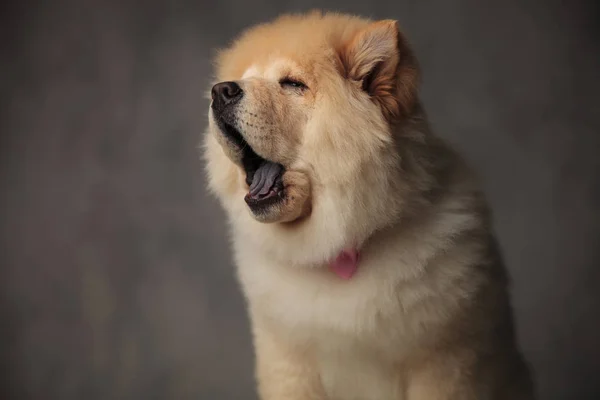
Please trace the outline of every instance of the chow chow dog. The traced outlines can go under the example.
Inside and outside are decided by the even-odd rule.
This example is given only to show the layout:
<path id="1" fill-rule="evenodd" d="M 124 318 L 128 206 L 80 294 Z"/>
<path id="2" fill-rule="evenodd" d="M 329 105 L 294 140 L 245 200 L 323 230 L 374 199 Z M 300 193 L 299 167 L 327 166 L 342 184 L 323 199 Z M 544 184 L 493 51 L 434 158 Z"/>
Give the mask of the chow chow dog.
<path id="1" fill-rule="evenodd" d="M 210 93 L 209 126 L 203 145 L 210 188 L 224 206 L 230 226 L 234 258 L 250 317 L 256 356 L 257 391 L 262 400 L 514 400 L 534 398 L 529 371 L 516 342 L 508 290 L 508 278 L 493 236 L 487 203 L 470 167 L 447 145 L 432 133 L 418 95 L 419 69 L 415 55 L 395 20 L 373 21 L 345 14 L 313 12 L 286 16 L 250 29 L 217 55 L 215 80 Z"/>

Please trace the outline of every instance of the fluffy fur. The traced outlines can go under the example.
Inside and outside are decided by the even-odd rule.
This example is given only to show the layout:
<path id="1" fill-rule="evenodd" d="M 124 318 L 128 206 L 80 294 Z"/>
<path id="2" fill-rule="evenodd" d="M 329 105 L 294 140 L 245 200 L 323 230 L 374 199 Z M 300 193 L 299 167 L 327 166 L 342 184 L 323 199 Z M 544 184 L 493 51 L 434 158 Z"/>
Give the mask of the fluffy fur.
<path id="1" fill-rule="evenodd" d="M 262 214 L 253 213 L 243 200 L 248 190 L 241 161 L 242 149 L 225 138 L 211 109 L 204 146 L 210 187 L 227 211 L 239 279 L 247 300 L 255 344 L 258 390 L 262 400 L 483 400 L 533 399 L 528 371 L 515 342 L 506 273 L 494 243 L 486 203 L 470 168 L 447 146 L 431 133 L 417 94 L 419 70 L 413 53 L 395 21 L 371 21 L 347 15 L 314 13 L 281 17 L 273 22 L 250 29 L 219 54 L 216 64 L 217 81 L 237 81 L 245 95 L 236 107 L 234 126 L 259 156 L 285 165 L 283 201 Z M 360 262 L 356 275 L 346 282 L 327 269 L 328 262 L 348 246 L 360 249 Z M 284 78 L 292 78 L 305 84 L 304 88 L 291 88 L 282 83 Z"/>

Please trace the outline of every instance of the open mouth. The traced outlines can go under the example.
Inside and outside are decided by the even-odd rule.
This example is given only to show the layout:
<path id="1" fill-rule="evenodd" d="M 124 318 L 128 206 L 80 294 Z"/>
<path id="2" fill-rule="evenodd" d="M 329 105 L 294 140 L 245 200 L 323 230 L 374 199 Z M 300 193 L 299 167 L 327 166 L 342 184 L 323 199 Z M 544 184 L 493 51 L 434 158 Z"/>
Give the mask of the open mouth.
<path id="1" fill-rule="evenodd" d="M 245 201 L 254 212 L 258 212 L 280 201 L 284 198 L 284 190 L 282 177 L 286 169 L 280 164 L 265 159 L 258 155 L 246 141 L 238 130 L 232 126 L 221 120 L 219 124 L 222 131 L 229 139 L 233 143 L 242 151 L 242 157 L 241 162 L 246 174 L 246 180 L 249 190 L 245 197 Z"/>

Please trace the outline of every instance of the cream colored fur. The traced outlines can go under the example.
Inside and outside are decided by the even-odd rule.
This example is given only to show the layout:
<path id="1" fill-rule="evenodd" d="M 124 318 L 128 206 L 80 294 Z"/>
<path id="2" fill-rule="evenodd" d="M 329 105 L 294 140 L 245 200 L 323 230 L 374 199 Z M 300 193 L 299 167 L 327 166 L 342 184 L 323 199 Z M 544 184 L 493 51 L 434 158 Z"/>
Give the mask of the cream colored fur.
<path id="1" fill-rule="evenodd" d="M 471 169 L 449 148 L 431 133 L 416 93 L 416 61 L 393 21 L 373 22 L 345 15 L 312 13 L 285 17 L 249 30 L 221 54 L 217 62 L 217 81 L 236 80 L 246 93 L 238 111 L 239 131 L 258 154 L 286 165 L 286 203 L 271 214 L 267 224 L 251 213 L 243 199 L 248 190 L 239 161 L 239 150 L 226 142 L 209 112 L 209 126 L 204 145 L 210 189 L 218 196 L 228 216 L 238 277 L 247 300 L 255 346 L 258 389 L 262 400 L 503 400 L 532 399 L 530 377 L 515 342 L 508 293 L 508 281 L 492 235 L 486 203 Z M 346 282 L 327 269 L 328 262 L 349 245 L 361 249 L 357 274 Z M 302 78 L 309 88 L 304 93 L 292 93 L 280 88 L 278 79 L 289 74 Z M 374 79 L 366 90 L 363 80 Z M 379 64 L 374 76 L 367 76 Z"/>

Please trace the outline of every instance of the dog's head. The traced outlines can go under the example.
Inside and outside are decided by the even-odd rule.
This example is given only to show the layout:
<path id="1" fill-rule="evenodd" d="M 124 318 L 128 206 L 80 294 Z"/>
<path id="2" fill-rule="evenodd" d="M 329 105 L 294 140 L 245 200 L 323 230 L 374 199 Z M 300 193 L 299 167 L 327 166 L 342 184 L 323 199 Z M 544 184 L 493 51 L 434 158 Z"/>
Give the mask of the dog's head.
<path id="1" fill-rule="evenodd" d="M 345 241 L 359 242 L 364 235 L 378 227 L 398 211 L 400 199 L 390 199 L 389 193 L 399 184 L 393 175 L 397 173 L 398 157 L 392 133 L 395 127 L 411 114 L 417 102 L 416 94 L 418 71 L 414 56 L 395 21 L 370 21 L 345 15 L 312 13 L 305 15 L 283 17 L 271 23 L 252 28 L 219 55 L 217 62 L 217 83 L 212 87 L 208 134 L 206 145 L 210 186 L 217 193 L 231 213 L 252 216 L 254 230 L 275 229 L 278 236 L 293 235 L 319 253 L 319 245 L 315 240 L 326 243 L 324 256 Z"/>

